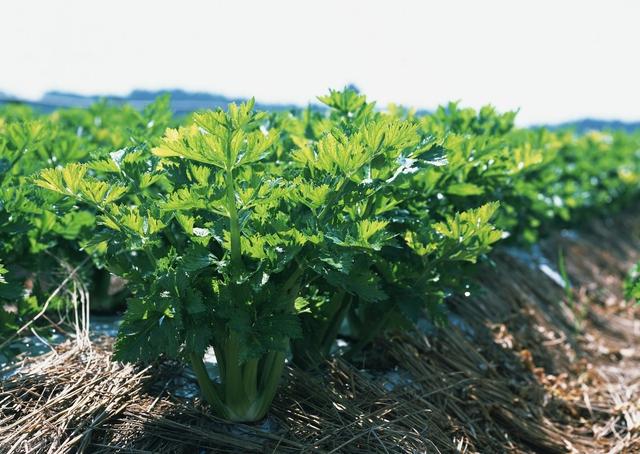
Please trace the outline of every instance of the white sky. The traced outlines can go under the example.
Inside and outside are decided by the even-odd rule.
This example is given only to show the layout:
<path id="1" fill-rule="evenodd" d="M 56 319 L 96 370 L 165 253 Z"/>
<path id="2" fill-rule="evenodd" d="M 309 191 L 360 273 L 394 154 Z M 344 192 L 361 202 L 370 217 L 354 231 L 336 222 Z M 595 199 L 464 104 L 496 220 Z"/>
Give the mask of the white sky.
<path id="1" fill-rule="evenodd" d="M 353 0 L 173 1 L 5 0 L 0 3 L 0 91 L 34 99 L 52 88 L 86 94 L 126 94 L 134 88 L 178 88 L 207 91 L 233 96 L 255 96 L 259 101 L 306 103 L 328 90 L 353 83 L 380 105 L 392 102 L 429 109 L 453 99 L 474 107 L 490 103 L 502 110 L 520 108 L 519 123 L 554 122 L 588 116 L 640 120 L 640 2 L 631 0 L 571 1 L 565 0 L 375 1 Z"/>

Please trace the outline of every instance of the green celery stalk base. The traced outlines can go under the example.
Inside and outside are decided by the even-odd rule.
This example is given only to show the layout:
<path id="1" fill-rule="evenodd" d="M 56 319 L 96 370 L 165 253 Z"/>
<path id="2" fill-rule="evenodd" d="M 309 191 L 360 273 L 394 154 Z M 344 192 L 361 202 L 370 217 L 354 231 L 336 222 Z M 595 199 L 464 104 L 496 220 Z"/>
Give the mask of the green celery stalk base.
<path id="1" fill-rule="evenodd" d="M 237 354 L 239 346 L 236 336 L 232 333 L 221 348 L 215 348 L 220 372 L 220 383 L 214 383 L 205 368 L 202 357 L 193 353 L 190 358 L 203 397 L 214 409 L 217 414 L 227 420 L 235 422 L 255 422 L 264 418 L 275 396 L 285 365 L 285 353 L 276 351 L 268 352 L 260 357 L 250 359 L 241 364 L 237 360 Z"/>
<path id="2" fill-rule="evenodd" d="M 329 304 L 331 313 L 326 320 L 319 321 L 307 316 L 303 314 L 300 316 L 305 334 L 302 338 L 291 340 L 293 363 L 305 370 L 315 369 L 331 356 L 331 349 L 337 338 L 340 328 L 346 317 L 348 311 L 351 306 L 351 298 L 346 295 L 344 290 L 340 290 L 334 294 Z"/>

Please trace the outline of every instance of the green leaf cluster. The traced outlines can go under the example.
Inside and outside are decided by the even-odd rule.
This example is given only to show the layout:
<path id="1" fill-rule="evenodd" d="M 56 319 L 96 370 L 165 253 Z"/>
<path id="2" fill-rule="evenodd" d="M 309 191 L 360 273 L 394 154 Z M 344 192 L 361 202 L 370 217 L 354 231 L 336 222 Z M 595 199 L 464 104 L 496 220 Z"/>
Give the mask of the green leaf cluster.
<path id="1" fill-rule="evenodd" d="M 167 98 L 160 98 L 141 112 L 127 106 L 121 107 L 100 102 L 87 109 L 64 109 L 48 115 L 41 115 L 22 106 L 11 105 L 0 108 L 0 256 L 8 270 L 6 277 L 8 285 L 4 287 L 0 296 L 0 312 L 13 323 L 0 323 L 0 335 L 8 335 L 41 307 L 52 292 L 68 274 L 70 270 L 86 260 L 86 252 L 83 248 L 91 238 L 96 225 L 96 214 L 94 209 L 78 209 L 72 200 L 38 188 L 32 184 L 32 177 L 45 168 L 71 166 L 67 173 L 79 169 L 72 166 L 91 161 L 95 166 L 85 172 L 87 177 L 98 181 L 109 178 L 110 172 L 120 172 L 116 163 L 109 167 L 102 166 L 105 157 L 122 152 L 113 152 L 114 147 L 138 147 L 144 149 L 152 146 L 169 124 L 171 117 Z M 91 288 L 95 308 L 103 302 L 108 310 L 112 298 L 108 293 L 109 276 L 102 270 L 99 256 L 93 255 L 92 263 L 83 267 L 78 274 Z M 93 193 L 87 195 L 95 201 L 99 199 L 115 200 L 119 196 L 113 192 L 106 194 L 106 182 L 92 186 Z M 125 163 L 129 168 L 145 166 L 139 158 L 135 163 Z M 142 182 L 148 186 L 155 182 Z M 17 318 L 15 314 L 26 314 Z M 64 175 L 68 179 L 74 175 Z"/>

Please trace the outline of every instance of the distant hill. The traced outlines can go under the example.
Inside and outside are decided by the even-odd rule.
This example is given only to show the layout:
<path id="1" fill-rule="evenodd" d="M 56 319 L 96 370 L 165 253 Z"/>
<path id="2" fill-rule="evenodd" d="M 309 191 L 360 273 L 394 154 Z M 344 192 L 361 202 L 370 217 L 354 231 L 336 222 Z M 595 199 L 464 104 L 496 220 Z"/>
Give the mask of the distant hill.
<path id="1" fill-rule="evenodd" d="M 196 92 L 188 92 L 181 90 L 163 90 L 157 91 L 135 90 L 126 96 L 101 95 L 89 96 L 57 91 L 49 91 L 37 101 L 22 100 L 0 92 L 0 104 L 13 103 L 24 103 L 44 111 L 51 111 L 59 108 L 72 107 L 87 107 L 99 100 L 105 99 L 116 104 L 129 104 L 138 109 L 142 109 L 158 97 L 165 94 L 171 94 L 171 107 L 175 114 L 180 115 L 199 110 L 223 107 L 232 102 L 241 102 L 245 100 L 240 98 L 230 98 L 220 95 Z M 256 107 L 263 110 L 278 111 L 292 109 L 300 106 L 290 104 L 269 104 L 256 102 Z"/>
<path id="2" fill-rule="evenodd" d="M 631 132 L 640 130 L 640 121 L 636 122 L 628 122 L 617 120 L 601 120 L 589 118 L 568 122 L 552 125 L 544 125 L 551 129 L 574 129 L 576 132 L 581 133 L 591 130 L 622 130 L 627 132 Z"/>
<path id="3" fill-rule="evenodd" d="M 0 104 L 12 102 L 18 102 L 27 104 L 44 111 L 51 111 L 58 108 L 71 107 L 86 107 L 101 99 L 106 99 L 113 103 L 120 104 L 128 103 L 138 109 L 142 109 L 160 95 L 171 94 L 171 107 L 175 114 L 181 115 L 200 110 L 224 107 L 231 102 L 241 102 L 245 100 L 241 98 L 231 98 L 221 95 L 202 92 L 189 92 L 177 89 L 152 91 L 146 90 L 133 90 L 128 96 L 114 96 L 110 95 L 100 96 L 89 96 L 57 91 L 47 92 L 40 100 L 34 101 L 21 100 L 0 91 Z M 571 128 L 580 133 L 590 130 L 623 130 L 628 132 L 640 130 L 640 122 L 626 122 L 618 120 L 602 120 L 587 118 L 564 123 L 540 125 L 552 129 Z M 294 109 L 301 107 L 290 104 L 269 104 L 256 102 L 256 107 L 263 110 L 277 111 Z M 421 114 L 429 111 L 421 110 Z"/>

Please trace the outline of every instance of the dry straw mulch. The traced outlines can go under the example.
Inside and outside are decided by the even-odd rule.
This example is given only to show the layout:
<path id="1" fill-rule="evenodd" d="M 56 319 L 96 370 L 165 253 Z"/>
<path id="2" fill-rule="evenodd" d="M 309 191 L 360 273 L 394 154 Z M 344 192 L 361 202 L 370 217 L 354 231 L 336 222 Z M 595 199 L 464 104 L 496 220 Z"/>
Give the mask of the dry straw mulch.
<path id="1" fill-rule="evenodd" d="M 482 290 L 452 302 L 453 322 L 448 328 L 404 333 L 376 343 L 361 362 L 351 364 L 338 359 L 326 364 L 321 372 L 312 374 L 288 368 L 282 389 L 267 420 L 257 425 L 232 425 L 213 417 L 199 400 L 176 397 L 177 383 L 190 379 L 188 373 L 172 362 L 144 369 L 110 361 L 110 342 L 106 340 L 81 350 L 70 342 L 41 357 L 26 360 L 16 375 L 0 384 L 0 451 L 9 453 L 118 452 L 259 452 L 388 453 L 397 452 L 530 453 L 640 453 L 640 325 L 635 308 L 621 297 L 622 278 L 640 252 L 640 217 L 627 216 L 613 221 L 595 221 L 577 235 L 561 233 L 541 243 L 540 249 L 549 260 L 546 264 L 522 258 L 522 253 L 502 248 L 477 277 Z M 561 250 L 574 291 L 570 294 L 547 272 L 556 265 Z"/>

